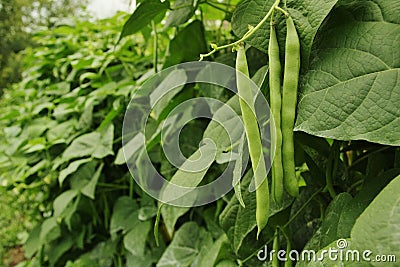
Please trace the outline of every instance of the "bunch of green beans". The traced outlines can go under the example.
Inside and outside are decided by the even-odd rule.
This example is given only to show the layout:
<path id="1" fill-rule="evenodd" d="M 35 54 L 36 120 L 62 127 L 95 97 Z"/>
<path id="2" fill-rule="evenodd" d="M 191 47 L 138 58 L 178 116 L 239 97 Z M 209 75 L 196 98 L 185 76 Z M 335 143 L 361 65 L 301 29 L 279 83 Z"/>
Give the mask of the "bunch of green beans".
<path id="1" fill-rule="evenodd" d="M 260 133 L 255 113 L 253 96 L 249 82 L 249 74 L 245 49 L 242 45 L 238 47 L 236 63 L 236 70 L 243 73 L 244 75 L 237 74 L 237 86 L 239 97 L 240 95 L 239 101 L 248 144 L 250 157 L 256 185 L 256 221 L 258 229 L 257 238 L 262 230 L 267 224 L 269 216 L 269 188 L 267 178 L 267 173 L 262 150 L 262 142 L 260 137 Z"/>
<path id="2" fill-rule="evenodd" d="M 283 182 L 287 192 L 292 196 L 297 197 L 299 193 L 298 184 L 295 171 L 295 167 L 293 129 L 295 120 L 300 64 L 300 41 L 292 18 L 286 14 L 286 19 L 287 31 L 285 49 L 285 60 L 283 84 L 282 97 L 281 94 L 281 69 L 279 53 L 279 47 L 274 26 L 271 19 L 271 32 L 269 45 L 270 83 L 270 99 L 271 109 L 275 123 L 275 137 L 275 154 L 272 166 L 272 193 L 276 202 L 279 203 L 282 201 L 283 189 Z"/>
<path id="3" fill-rule="evenodd" d="M 294 145 L 293 134 L 297 100 L 297 94 L 300 66 L 300 41 L 292 18 L 284 11 L 286 16 L 287 31 L 285 49 L 285 62 L 282 95 L 281 92 L 281 73 L 282 69 L 280 61 L 279 48 L 275 28 L 271 20 L 271 32 L 268 51 L 270 74 L 270 99 L 272 115 L 275 122 L 275 126 L 272 135 L 276 139 L 272 140 L 275 144 L 275 157 L 272 167 L 272 194 L 274 199 L 278 204 L 282 201 L 284 185 L 290 195 L 297 197 L 299 193 L 298 183 L 295 172 Z M 238 72 L 242 72 L 245 75 L 237 75 L 237 86 L 241 111 L 247 139 L 252 167 L 254 173 L 256 188 L 256 221 L 258 230 L 257 235 L 257 239 L 262 229 L 267 225 L 269 214 L 269 189 L 266 168 L 263 155 L 259 128 L 255 113 L 253 96 L 249 82 L 249 74 L 246 55 L 243 45 L 240 45 L 237 51 L 236 68 Z"/>

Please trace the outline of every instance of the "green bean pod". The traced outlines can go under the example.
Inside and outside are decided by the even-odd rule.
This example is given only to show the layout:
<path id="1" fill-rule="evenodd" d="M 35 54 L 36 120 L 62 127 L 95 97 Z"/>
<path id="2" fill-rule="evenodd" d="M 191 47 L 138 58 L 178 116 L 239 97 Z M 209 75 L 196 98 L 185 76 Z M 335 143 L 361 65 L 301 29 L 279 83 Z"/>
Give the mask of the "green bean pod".
<path id="1" fill-rule="evenodd" d="M 274 235 L 273 243 L 273 247 L 274 253 L 272 259 L 272 267 L 279 267 L 280 264 L 279 263 L 278 255 L 279 249 L 279 233 L 277 228 Z"/>
<path id="2" fill-rule="evenodd" d="M 244 47 L 240 46 L 237 52 L 236 66 L 236 70 L 243 73 L 245 75 L 237 75 L 237 86 L 239 97 L 240 95 L 239 101 L 248 144 L 250 157 L 256 185 L 256 221 L 258 230 L 257 239 L 261 231 L 267 225 L 269 214 L 269 188 L 267 178 L 267 173 L 262 150 L 262 142 L 260 137 L 260 133 L 257 120 L 254 111 L 253 96 L 249 80 L 249 74 L 246 56 Z"/>
<path id="3" fill-rule="evenodd" d="M 291 253 L 291 245 L 290 240 L 287 240 L 286 255 L 287 260 L 285 262 L 284 267 L 292 267 L 293 265 L 293 263 L 290 257 Z"/>
<path id="4" fill-rule="evenodd" d="M 285 61 L 283 85 L 282 108 L 282 135 L 283 141 L 282 148 L 284 179 L 285 187 L 289 194 L 297 198 L 299 192 L 298 184 L 295 172 L 295 168 L 293 131 L 296 112 L 297 94 L 300 66 L 300 44 L 298 35 L 292 18 L 289 15 L 286 20 L 287 30 L 285 53 Z"/>
<path id="5" fill-rule="evenodd" d="M 282 143 L 281 120 L 281 70 L 282 72 L 279 53 L 279 46 L 274 25 L 271 20 L 269 46 L 268 50 L 269 64 L 269 75 L 270 97 L 270 102 L 271 110 L 275 125 L 275 129 L 271 126 L 271 137 L 273 138 L 272 142 L 275 143 L 275 153 L 270 157 L 274 159 L 272 165 L 272 188 L 271 192 L 276 203 L 281 203 L 283 194 L 283 176 L 282 153 Z"/>

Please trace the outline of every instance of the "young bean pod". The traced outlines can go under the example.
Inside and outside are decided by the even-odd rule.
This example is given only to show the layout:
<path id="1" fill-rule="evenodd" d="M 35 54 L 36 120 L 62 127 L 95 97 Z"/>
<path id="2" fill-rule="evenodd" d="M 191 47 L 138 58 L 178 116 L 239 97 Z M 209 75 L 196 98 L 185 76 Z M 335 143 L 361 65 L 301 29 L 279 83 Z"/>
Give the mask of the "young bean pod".
<path id="1" fill-rule="evenodd" d="M 273 243 L 273 247 L 274 253 L 272 259 L 272 267 L 279 267 L 280 264 L 279 263 L 278 253 L 279 249 L 279 231 L 277 228 L 274 235 Z"/>
<path id="2" fill-rule="evenodd" d="M 282 108 L 282 137 L 283 139 L 282 148 L 284 179 L 285 188 L 290 195 L 297 197 L 299 193 L 298 183 L 296 177 L 295 171 L 294 148 L 293 131 L 295 119 L 297 99 L 297 93 L 299 77 L 300 63 L 300 44 L 298 35 L 292 18 L 289 15 L 286 19 L 287 30 L 285 52 L 285 61 L 283 85 Z"/>
<path id="3" fill-rule="evenodd" d="M 291 267 L 293 266 L 293 262 L 292 261 L 289 257 L 291 254 L 291 245 L 290 240 L 287 239 L 286 254 L 287 260 L 285 262 L 284 267 Z"/>
<path id="4" fill-rule="evenodd" d="M 275 139 L 271 140 L 275 145 L 275 153 L 270 157 L 274 159 L 272 165 L 272 188 L 271 192 L 276 203 L 281 203 L 283 194 L 283 177 L 282 154 L 282 143 L 281 120 L 281 66 L 279 52 L 279 46 L 273 21 L 271 19 L 269 47 L 268 49 L 269 65 L 269 75 L 270 97 L 270 102 L 271 110 L 275 125 L 275 129 L 271 126 L 271 137 Z"/>
<path id="5" fill-rule="evenodd" d="M 236 70 L 245 75 L 237 74 L 237 86 L 241 111 L 246 134 L 250 157 L 256 185 L 256 221 L 258 230 L 257 239 L 261 231 L 267 225 L 269 214 L 269 188 L 267 178 L 267 173 L 262 150 L 262 142 L 260 137 L 260 133 L 255 113 L 253 95 L 249 81 L 249 74 L 246 55 L 244 47 L 240 46 L 237 51 Z"/>

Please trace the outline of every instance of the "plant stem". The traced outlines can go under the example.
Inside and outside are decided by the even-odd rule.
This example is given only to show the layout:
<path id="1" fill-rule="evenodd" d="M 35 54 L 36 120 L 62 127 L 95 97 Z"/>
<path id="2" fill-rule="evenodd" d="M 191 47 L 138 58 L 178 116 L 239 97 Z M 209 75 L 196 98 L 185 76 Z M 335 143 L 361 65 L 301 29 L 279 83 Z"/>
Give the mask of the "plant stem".
<path id="1" fill-rule="evenodd" d="M 205 1 L 205 3 L 214 8 L 223 12 L 228 13 L 232 13 L 231 11 L 224 9 L 218 6 L 217 5 L 207 1 L 206 3 Z"/>
<path id="2" fill-rule="evenodd" d="M 307 206 L 314 198 L 317 195 L 322 191 L 322 188 L 321 188 L 311 195 L 311 196 L 303 205 L 289 220 L 282 228 L 283 229 L 290 225 L 294 220 Z"/>
<path id="3" fill-rule="evenodd" d="M 158 39 L 156 27 L 154 20 L 153 19 L 151 23 L 154 36 L 154 41 L 153 45 L 154 45 L 153 61 L 153 65 L 155 73 L 159 72 L 158 71 L 157 65 L 158 63 Z"/>
<path id="4" fill-rule="evenodd" d="M 246 32 L 242 38 L 232 43 L 226 45 L 220 46 L 213 45 L 213 50 L 206 54 L 200 54 L 200 60 L 198 61 L 201 61 L 206 57 L 210 56 L 216 52 L 223 49 L 235 46 L 243 42 L 253 35 L 268 19 L 271 15 L 274 9 L 279 5 L 280 1 L 281 0 L 276 0 L 268 12 L 260 22 L 254 27 L 253 27 Z"/>
<path id="5" fill-rule="evenodd" d="M 289 13 L 283 9 L 278 6 L 276 6 L 275 9 L 281 12 L 287 17 L 289 16 Z"/>

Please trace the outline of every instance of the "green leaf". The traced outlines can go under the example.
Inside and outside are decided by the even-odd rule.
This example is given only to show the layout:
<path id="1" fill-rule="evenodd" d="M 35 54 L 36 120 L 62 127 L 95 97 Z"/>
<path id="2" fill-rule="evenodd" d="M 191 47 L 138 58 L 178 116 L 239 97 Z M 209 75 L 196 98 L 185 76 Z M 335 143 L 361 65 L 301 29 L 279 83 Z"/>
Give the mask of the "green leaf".
<path id="1" fill-rule="evenodd" d="M 95 98 L 89 98 L 85 103 L 82 114 L 81 115 L 79 119 L 78 126 L 81 129 L 88 129 L 91 127 L 93 118 L 93 111 L 95 103 L 94 104 Z"/>
<path id="2" fill-rule="evenodd" d="M 74 243 L 72 237 L 68 235 L 68 236 L 62 238 L 54 241 L 47 245 L 46 254 L 47 254 L 49 258 L 50 266 L 54 266 L 54 265 L 60 257 L 72 247 Z"/>
<path id="3" fill-rule="evenodd" d="M 173 97 L 177 94 L 184 88 L 187 78 L 186 71 L 182 69 L 177 69 L 172 71 L 164 78 L 162 80 L 152 92 L 149 96 L 150 98 L 150 103 L 153 108 L 154 115 L 155 119 L 158 119 L 160 115 L 163 111 L 169 104 Z M 165 91 L 168 89 L 168 92 Z"/>
<path id="4" fill-rule="evenodd" d="M 158 15 L 162 13 L 167 11 L 169 7 L 169 2 L 167 1 L 162 2 L 158 0 L 143 0 L 135 10 L 128 20 L 124 25 L 119 39 L 120 41 L 124 37 L 131 35 L 137 32 L 147 25 Z"/>
<path id="5" fill-rule="evenodd" d="M 25 254 L 27 258 L 31 258 L 40 248 L 42 244 L 40 240 L 41 224 L 38 224 L 30 231 L 29 236 L 26 242 L 24 247 L 25 249 Z"/>
<path id="6" fill-rule="evenodd" d="M 70 138 L 78 124 L 76 119 L 71 119 L 69 120 L 64 122 L 56 125 L 48 130 L 46 134 L 47 140 L 53 144 L 60 143 L 66 143 L 69 138 Z"/>
<path id="7" fill-rule="evenodd" d="M 81 193 L 86 196 L 92 199 L 95 199 L 95 191 L 98 180 L 101 174 L 102 169 L 104 165 L 104 163 L 102 163 L 94 174 L 88 184 L 87 184 L 81 189 Z"/>
<path id="8" fill-rule="evenodd" d="M 70 163 L 66 169 L 61 170 L 59 175 L 58 180 L 61 186 L 67 176 L 77 171 L 80 166 L 92 160 L 91 158 L 87 158 L 85 159 L 77 160 Z"/>
<path id="9" fill-rule="evenodd" d="M 57 222 L 55 217 L 51 217 L 42 222 L 40 236 L 40 243 L 45 244 L 54 240 L 61 236 L 61 231 L 60 227 Z"/>
<path id="10" fill-rule="evenodd" d="M 342 238 L 338 233 L 338 228 L 341 215 L 345 208 L 347 203 L 349 203 L 352 199 L 351 195 L 347 193 L 341 193 L 334 198 L 330 204 L 326 212 L 326 215 L 323 222 L 321 226 L 321 232 L 322 236 L 321 241 L 321 246 L 325 246 L 337 239 Z"/>
<path id="11" fill-rule="evenodd" d="M 179 169 L 170 180 L 171 184 L 187 187 L 196 187 L 200 183 L 207 172 L 209 168 L 205 168 L 204 170 L 197 172 L 189 172 Z M 189 210 L 189 208 L 183 207 L 177 207 L 168 205 L 164 205 L 161 209 L 161 214 L 164 220 L 165 225 L 169 234 L 172 235 L 176 221 L 184 214 Z M 167 186 L 162 193 L 163 196 L 174 199 L 174 189 Z M 190 156 L 186 162 L 190 162 L 202 155 L 199 149 L 195 153 Z M 190 179 L 186 178 L 190 175 Z"/>
<path id="12" fill-rule="evenodd" d="M 320 42 L 314 52 L 309 71 L 302 80 L 301 95 L 298 107 L 298 115 L 295 130 L 304 131 L 313 135 L 341 140 L 365 140 L 382 144 L 395 145 L 400 145 L 400 110 L 398 106 L 400 99 L 400 84 L 398 80 L 400 73 L 400 55 L 397 44 L 400 33 L 400 19 L 393 14 L 400 12 L 400 2 L 378 1 L 380 5 L 372 4 L 363 6 L 360 2 L 355 1 L 348 5 L 337 9 L 332 16 L 319 36 Z M 363 13 L 369 16 L 361 16 L 360 7 Z"/>
<path id="13" fill-rule="evenodd" d="M 77 190 L 68 190 L 59 195 L 54 201 L 53 204 L 54 213 L 54 217 L 57 218 L 61 215 L 70 202 L 77 196 L 78 192 Z"/>
<path id="14" fill-rule="evenodd" d="M 165 27 L 178 26 L 184 23 L 194 15 L 194 12 L 196 8 L 198 1 L 194 0 L 175 0 L 174 4 L 171 7 L 172 10 L 169 13 L 166 19 L 165 26 L 164 24 Z"/>
<path id="15" fill-rule="evenodd" d="M 109 267 L 112 266 L 112 262 L 114 255 L 116 252 L 116 242 L 114 242 L 109 239 L 107 241 L 98 243 L 92 250 L 86 253 L 79 257 L 80 258 L 73 263 L 78 267 L 91 266 L 105 267 Z"/>
<path id="16" fill-rule="evenodd" d="M 301 1 L 293 0 L 288 0 L 287 3 L 289 13 L 295 21 L 301 42 L 302 56 L 303 59 L 302 64 L 307 64 L 313 42 L 316 34 L 322 23 L 338 0 L 329 0 L 325 1 L 313 0 L 305 0 Z M 241 38 L 248 30 L 248 25 L 256 26 L 268 12 L 275 1 L 275 0 L 245 0 L 239 4 L 235 10 L 232 19 L 232 26 L 234 33 Z M 269 36 L 269 20 L 266 21 L 246 42 L 264 52 L 267 53 Z"/>
<path id="17" fill-rule="evenodd" d="M 121 196 L 116 202 L 113 209 L 110 225 L 110 233 L 114 241 L 118 231 L 123 230 L 125 233 L 134 227 L 137 222 L 139 221 L 138 216 L 138 207 L 135 201 L 131 198 L 127 196 Z"/>
<path id="18" fill-rule="evenodd" d="M 398 176 L 386 186 L 358 218 L 351 232 L 351 237 L 354 247 L 361 251 L 365 250 L 369 250 L 373 252 L 373 255 L 395 255 L 398 260 L 400 257 L 400 230 L 400 196 L 398 193 L 400 189 L 400 176 Z M 385 266 L 397 266 L 397 263 L 386 263 Z M 376 262 L 370 262 L 374 266 L 381 265 Z"/>
<path id="19" fill-rule="evenodd" d="M 163 68 L 165 68 L 184 62 L 191 61 L 199 59 L 199 55 L 207 50 L 207 47 L 204 34 L 204 27 L 201 21 L 195 20 L 188 25 L 175 36 L 175 38 L 170 41 Z"/>
<path id="20" fill-rule="evenodd" d="M 319 193 L 321 188 L 311 186 L 307 186 L 303 188 L 301 193 L 298 198 L 296 198 L 291 207 L 291 212 L 290 210 L 291 217 L 297 214 L 297 216 L 292 218 L 292 222 L 290 225 L 290 229 L 292 241 L 292 247 L 304 247 L 307 243 L 315 234 L 316 229 L 319 227 L 323 218 L 323 213 L 328 203 L 325 203 L 321 201 L 317 201 Z M 307 208 L 303 208 L 305 204 Z"/>
<path id="21" fill-rule="evenodd" d="M 346 204 L 340 216 L 340 220 L 338 224 L 338 237 L 346 238 L 350 237 L 350 233 L 357 219 L 360 215 L 385 186 L 395 177 L 400 174 L 400 169 L 393 169 L 371 179 L 365 182 L 361 190 L 350 202 Z"/>
<path id="22" fill-rule="evenodd" d="M 305 177 L 307 185 L 313 185 L 317 187 L 325 186 L 326 182 L 325 175 L 326 177 L 326 167 L 328 159 L 330 152 L 330 145 L 325 139 L 306 134 L 302 132 L 295 132 L 295 144 L 298 148 L 302 148 L 297 150 L 299 152 L 295 155 L 299 156 L 301 151 L 303 153 L 302 157 L 303 156 L 311 175 L 310 180 Z"/>
<path id="23" fill-rule="evenodd" d="M 338 230 L 341 225 L 340 218 L 342 214 L 345 210 L 348 203 L 349 203 L 353 200 L 350 194 L 346 193 L 341 193 L 334 198 L 326 211 L 326 215 L 320 227 L 314 235 L 308 242 L 305 249 L 310 249 L 317 251 L 324 247 L 328 245 L 335 240 L 342 238 L 345 238 L 345 236 L 340 236 L 339 230 Z"/>
<path id="24" fill-rule="evenodd" d="M 86 134 L 82 135 L 75 139 L 71 144 L 64 152 L 62 157 L 63 157 L 64 162 L 73 158 L 89 156 L 100 159 L 105 157 L 108 155 L 113 155 L 114 153 L 112 149 L 114 130 L 114 126 L 111 124 L 104 133 L 97 132 L 93 132 Z"/>
<path id="25" fill-rule="evenodd" d="M 171 243 L 164 252 L 157 264 L 157 267 L 183 267 L 190 266 L 200 252 L 202 248 L 212 245 L 212 240 L 211 236 L 205 229 L 201 228 L 194 222 L 188 222 L 181 226 L 181 227 L 176 233 Z"/>
<path id="26" fill-rule="evenodd" d="M 79 168 L 75 173 L 70 176 L 69 182 L 71 189 L 78 191 L 80 191 L 87 185 L 94 174 L 98 163 L 96 160 L 93 160 L 86 163 Z"/>
<path id="27" fill-rule="evenodd" d="M 247 172 L 243 180 L 243 198 L 246 208 L 242 207 L 236 197 L 233 197 L 220 215 L 220 224 L 222 228 L 223 228 L 231 243 L 235 253 L 239 253 L 238 252 L 244 239 L 256 226 L 256 217 L 255 219 L 256 205 L 255 194 L 250 193 L 247 189 L 248 184 L 249 186 L 249 181 L 252 176 L 252 172 Z"/>
<path id="28" fill-rule="evenodd" d="M 314 41 L 316 37 L 317 33 L 324 21 L 330 13 L 333 8 L 338 1 L 339 0 L 327 0 L 323 1 L 315 0 L 304 0 L 300 1 L 296 0 L 287 0 L 288 11 L 293 18 L 295 22 L 297 30 L 301 43 L 301 56 L 302 60 L 301 63 L 303 69 L 306 69 L 308 66 L 312 48 Z"/>
<path id="29" fill-rule="evenodd" d="M 221 249 L 222 248 L 224 243 L 228 242 L 227 235 L 223 234 L 209 247 L 207 248 L 207 252 L 200 257 L 198 263 L 191 267 L 198 267 L 215 266 L 215 264 Z"/>
<path id="30" fill-rule="evenodd" d="M 128 252 L 126 256 L 127 260 L 126 261 L 126 266 L 135 266 L 146 267 L 150 267 L 154 266 L 153 264 L 159 259 L 153 256 L 154 255 L 150 255 L 140 256 L 134 255 Z"/>
<path id="31" fill-rule="evenodd" d="M 145 256 L 146 240 L 149 232 L 151 228 L 151 223 L 148 221 L 144 222 L 140 222 L 133 226 L 133 227 L 124 237 L 123 242 L 126 249 L 132 254 L 136 256 Z"/>
<path id="32" fill-rule="evenodd" d="M 139 133 L 134 137 L 121 148 L 118 152 L 114 164 L 119 165 L 124 164 L 132 158 L 133 154 L 135 154 L 142 146 L 141 144 L 143 143 L 144 135 L 141 133 Z M 126 158 L 128 160 L 125 160 L 125 156 Z"/>
<path id="33" fill-rule="evenodd" d="M 214 117 L 220 117 L 220 121 L 226 122 L 227 130 L 220 124 L 214 120 L 210 122 L 204 133 L 203 137 L 212 139 L 217 146 L 217 156 L 230 147 L 230 137 L 233 143 L 234 143 L 240 139 L 242 132 L 239 131 L 237 125 L 238 116 L 228 117 L 225 115 L 234 115 L 227 111 L 228 106 L 236 112 L 240 110 L 239 102 L 237 96 L 233 96 L 226 104 L 214 112 Z M 174 227 L 177 220 L 189 210 L 189 208 L 176 207 L 165 205 L 161 208 L 161 213 L 169 235 L 173 233 Z M 171 179 L 171 183 L 184 186 L 195 187 L 201 182 L 208 169 L 198 172 L 191 172 L 191 179 L 187 179 L 187 172 L 182 170 L 178 170 Z M 198 149 L 190 158 L 196 159 L 200 154 Z M 175 192 L 171 192 L 172 197 Z M 226 135 L 229 131 L 230 136 Z"/>
<path id="34" fill-rule="evenodd" d="M 138 216 L 139 220 L 144 221 L 150 220 L 151 219 L 157 215 L 157 208 L 154 206 L 142 206 L 139 210 L 139 214 Z"/>

